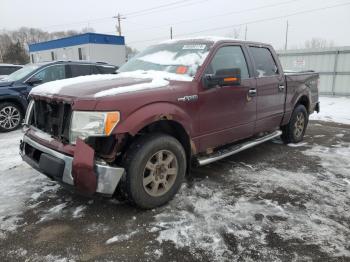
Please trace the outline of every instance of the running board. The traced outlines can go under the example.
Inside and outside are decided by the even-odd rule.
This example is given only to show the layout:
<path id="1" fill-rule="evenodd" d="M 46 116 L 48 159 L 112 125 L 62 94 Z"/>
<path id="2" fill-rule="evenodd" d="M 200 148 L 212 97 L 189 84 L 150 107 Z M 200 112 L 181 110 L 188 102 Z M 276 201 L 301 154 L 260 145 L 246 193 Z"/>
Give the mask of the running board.
<path id="1" fill-rule="evenodd" d="M 211 163 L 222 159 L 235 154 L 242 151 L 260 144 L 270 140 L 279 136 L 283 133 L 282 132 L 278 130 L 265 136 L 257 138 L 253 140 L 248 141 L 241 144 L 237 144 L 225 149 L 221 150 L 218 151 L 208 156 L 204 157 L 200 157 L 198 158 L 198 162 L 200 166 L 206 165 Z"/>

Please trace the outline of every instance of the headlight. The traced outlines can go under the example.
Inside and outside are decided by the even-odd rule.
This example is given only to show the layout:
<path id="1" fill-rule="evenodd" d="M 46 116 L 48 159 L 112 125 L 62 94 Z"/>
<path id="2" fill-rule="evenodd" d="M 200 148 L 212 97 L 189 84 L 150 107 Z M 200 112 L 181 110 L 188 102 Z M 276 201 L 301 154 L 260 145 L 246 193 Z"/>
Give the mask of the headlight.
<path id="1" fill-rule="evenodd" d="M 112 131 L 119 121 L 120 119 L 120 112 L 105 112 L 83 111 L 73 111 L 71 122 L 69 139 L 71 144 L 75 144 L 78 137 L 82 139 L 92 136 L 106 136 L 110 135 Z"/>

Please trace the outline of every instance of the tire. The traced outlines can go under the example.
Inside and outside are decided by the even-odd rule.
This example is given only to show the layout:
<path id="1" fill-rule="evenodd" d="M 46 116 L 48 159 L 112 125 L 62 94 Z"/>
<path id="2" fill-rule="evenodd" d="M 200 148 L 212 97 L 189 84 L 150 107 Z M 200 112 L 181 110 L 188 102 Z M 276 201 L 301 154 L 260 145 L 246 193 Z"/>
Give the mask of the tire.
<path id="1" fill-rule="evenodd" d="M 184 179 L 186 170 L 186 154 L 180 142 L 173 137 L 162 133 L 148 134 L 141 137 L 134 142 L 127 151 L 123 162 L 126 172 L 125 185 L 123 187 L 127 194 L 128 199 L 139 207 L 145 209 L 151 209 L 165 204 L 171 200 L 178 191 Z"/>
<path id="2" fill-rule="evenodd" d="M 0 132 L 9 132 L 18 129 L 21 125 L 24 115 L 21 108 L 16 104 L 9 102 L 3 102 L 5 103 L 0 103 Z"/>
<path id="3" fill-rule="evenodd" d="M 284 143 L 288 144 L 289 143 L 298 143 L 302 141 L 307 127 L 308 121 L 309 116 L 306 109 L 304 105 L 298 104 L 293 111 L 291 118 L 288 124 L 282 127 L 282 135 L 281 137 Z"/>

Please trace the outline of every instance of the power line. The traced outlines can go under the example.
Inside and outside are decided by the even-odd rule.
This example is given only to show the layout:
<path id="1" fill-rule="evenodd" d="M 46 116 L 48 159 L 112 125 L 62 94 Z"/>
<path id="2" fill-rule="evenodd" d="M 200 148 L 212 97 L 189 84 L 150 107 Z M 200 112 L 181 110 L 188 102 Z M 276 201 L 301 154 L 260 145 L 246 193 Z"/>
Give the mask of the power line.
<path id="1" fill-rule="evenodd" d="M 177 1 L 166 4 L 161 5 L 149 8 L 143 9 L 141 10 L 128 13 L 123 14 L 127 16 L 128 16 L 137 14 L 158 9 L 171 6 L 190 1 L 192 0 L 180 0 L 182 1 Z"/>
<path id="2" fill-rule="evenodd" d="M 172 2 L 170 3 L 152 7 L 153 8 L 149 8 L 131 12 L 124 14 L 124 16 L 129 16 L 134 17 L 151 14 L 153 13 L 165 11 L 171 9 L 171 10 L 187 6 L 209 1 L 210 0 L 202 0 L 191 3 L 185 4 L 183 3 L 189 2 L 194 0 L 180 0 L 178 1 Z M 83 20 L 75 22 L 69 23 L 59 24 L 46 26 L 41 28 L 49 28 L 66 26 L 83 24 L 96 22 L 113 19 L 115 17 L 111 17 L 109 16 L 107 17 L 103 17 L 91 19 Z M 161 8 L 165 8 L 168 7 L 167 9 L 163 9 Z M 161 9 L 162 10 L 157 10 L 157 9 Z"/>
<path id="3" fill-rule="evenodd" d="M 114 18 L 112 17 L 108 16 L 110 17 L 104 17 L 93 19 L 87 20 L 83 20 L 75 22 L 62 24 L 51 25 L 47 26 L 41 27 L 42 29 L 56 27 L 60 27 L 70 25 L 74 25 L 85 24 L 89 23 L 102 21 L 106 20 L 110 20 Z"/>
<path id="4" fill-rule="evenodd" d="M 300 1 L 304 1 L 302 0 L 290 0 L 275 4 L 273 4 L 265 5 L 253 8 L 236 11 L 227 12 L 218 14 L 213 16 L 209 16 L 196 19 L 184 20 L 173 23 L 168 24 L 166 25 L 149 27 L 141 28 L 129 31 L 127 32 L 132 32 L 141 30 L 145 30 L 161 28 L 167 28 L 172 25 L 174 25 L 192 22 L 196 22 L 205 20 L 209 20 L 214 18 L 226 16 L 235 14 L 239 14 L 254 11 L 258 11 L 263 9 L 276 7 L 278 6 L 296 2 Z"/>
<path id="5" fill-rule="evenodd" d="M 345 3 L 340 4 L 324 7 L 311 9 L 297 12 L 281 16 L 278 16 L 267 18 L 251 21 L 243 23 L 224 26 L 207 29 L 187 33 L 177 34 L 179 36 L 183 36 L 212 31 L 224 29 L 229 29 L 229 28 L 258 23 L 275 20 L 281 19 L 298 15 L 320 11 L 334 8 L 343 6 L 350 5 L 350 1 Z M 139 41 L 134 41 L 127 44 L 133 44 L 141 42 L 146 42 L 165 39 L 167 38 L 165 37 L 161 38 L 148 39 Z"/>
<path id="6" fill-rule="evenodd" d="M 217 27 L 209 29 L 202 30 L 194 32 L 188 33 L 180 34 L 180 36 L 184 35 L 188 35 L 193 34 L 205 32 L 218 30 L 232 28 L 230 27 L 235 27 L 245 25 L 258 23 L 267 21 L 276 20 L 283 18 L 294 16 L 302 14 L 320 11 L 338 7 L 343 6 L 350 5 L 350 2 L 346 2 L 348 3 L 344 3 L 336 5 L 325 7 L 312 9 L 296 12 L 290 14 L 279 16 L 262 19 L 252 21 L 238 24 L 227 26 Z"/>
<path id="7" fill-rule="evenodd" d="M 169 7 L 164 9 L 151 11 L 129 16 L 130 17 L 136 17 L 146 15 L 152 14 L 160 12 L 163 12 L 168 10 L 172 10 L 176 9 L 193 5 L 197 5 L 197 4 L 209 1 L 211 0 L 200 0 L 195 2 L 184 4 L 178 5 L 173 7 Z"/>

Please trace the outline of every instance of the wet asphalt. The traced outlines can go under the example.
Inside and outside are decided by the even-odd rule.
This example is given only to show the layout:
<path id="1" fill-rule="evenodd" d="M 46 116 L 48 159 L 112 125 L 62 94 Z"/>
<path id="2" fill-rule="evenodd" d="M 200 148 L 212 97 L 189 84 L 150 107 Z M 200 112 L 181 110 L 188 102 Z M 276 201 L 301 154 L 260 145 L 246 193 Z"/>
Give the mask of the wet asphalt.
<path id="1" fill-rule="evenodd" d="M 259 212 L 247 214 L 247 221 L 253 219 L 248 225 L 243 223 L 250 235 L 246 238 L 236 235 L 234 230 L 228 232 L 223 229 L 220 234 L 224 252 L 203 248 L 204 238 L 184 236 L 183 245 L 170 240 L 160 242 L 158 238 L 167 220 L 183 211 L 196 217 L 203 218 L 194 205 L 184 204 L 183 200 L 191 202 L 202 198 L 207 199 L 211 197 L 203 196 L 196 191 L 201 184 L 212 192 L 223 191 L 222 197 L 226 207 L 232 207 L 240 199 L 246 198 L 250 201 L 267 201 L 281 207 L 292 209 L 299 214 L 309 207 L 308 203 L 318 204 L 308 189 L 308 185 L 302 190 L 294 191 L 284 184 L 278 187 L 271 187 L 270 193 L 267 185 L 261 185 L 259 180 L 242 183 L 240 171 L 245 172 L 249 170 L 260 172 L 266 169 L 280 170 L 292 173 L 323 174 L 325 168 L 317 156 L 307 156 L 301 152 L 315 146 L 332 147 L 336 144 L 341 146 L 350 144 L 350 126 L 333 123 L 312 121 L 309 125 L 305 138 L 306 146 L 289 147 L 277 141 L 268 142 L 213 164 L 193 170 L 182 190 L 169 205 L 153 210 L 143 211 L 120 201 L 101 198 L 87 199 L 63 188 L 48 180 L 47 184 L 50 189 L 41 194 L 38 199 L 29 198 L 26 204 L 27 208 L 20 215 L 20 226 L 12 232 L 7 232 L 5 237 L 0 240 L 0 261 L 211 261 L 215 260 L 224 261 L 350 261 L 350 257 L 346 253 L 332 252 L 331 243 L 323 241 L 327 236 L 318 241 L 317 236 L 310 241 L 300 236 L 297 227 L 294 236 L 285 237 L 278 229 L 295 226 L 291 216 L 269 215 Z M 345 228 L 350 229 L 349 214 L 327 214 L 328 218 L 342 224 Z M 27 167 L 19 166 L 8 171 L 24 175 L 29 172 Z M 350 252 L 350 243 L 341 243 L 350 239 L 345 237 L 339 240 L 343 247 Z M 107 240 L 119 234 L 119 240 L 107 245 Z M 235 228 L 235 219 L 226 216 L 227 222 Z M 254 242 L 255 235 L 260 235 L 264 239 Z M 195 218 L 187 223 L 190 228 L 196 222 Z M 163 214 L 170 214 L 160 222 L 159 218 Z M 338 176 L 350 177 L 350 169 L 347 174 L 338 174 Z M 191 189 L 196 194 L 197 198 L 191 198 Z M 163 224 L 156 231 L 157 223 Z M 260 225 L 252 229 L 252 224 Z M 317 233 L 317 229 L 313 229 L 313 233 Z M 329 231 L 333 234 L 338 231 Z M 232 217 L 236 217 L 233 211 Z"/>

